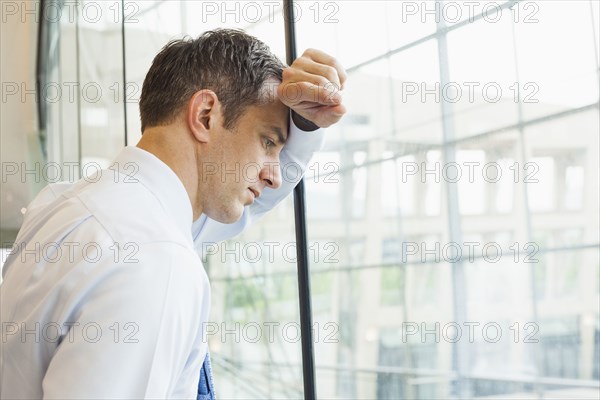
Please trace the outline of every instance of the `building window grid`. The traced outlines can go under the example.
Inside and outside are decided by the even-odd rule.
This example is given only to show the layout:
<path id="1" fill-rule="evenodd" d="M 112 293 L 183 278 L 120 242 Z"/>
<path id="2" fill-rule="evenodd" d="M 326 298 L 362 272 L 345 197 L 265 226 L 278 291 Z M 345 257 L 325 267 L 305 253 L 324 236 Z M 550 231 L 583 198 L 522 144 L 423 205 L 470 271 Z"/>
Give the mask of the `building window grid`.
<path id="1" fill-rule="evenodd" d="M 565 117 L 574 113 L 582 112 L 598 108 L 598 102 L 586 106 L 543 116 L 543 117 L 524 121 L 520 115 L 519 120 L 517 124 L 510 127 L 522 130 L 527 126 L 559 118 Z M 438 32 L 430 37 L 422 39 L 398 49 L 391 51 L 384 55 L 367 61 L 349 69 L 350 73 L 373 62 L 375 62 L 385 58 L 389 59 L 391 55 L 419 44 L 426 40 L 434 38 L 437 40 L 441 35 L 446 35 L 449 29 L 442 32 Z M 500 128 L 489 132 L 485 132 L 461 139 L 452 143 L 446 143 L 439 146 L 425 146 L 431 148 L 437 148 L 451 146 L 459 142 L 462 144 L 477 140 L 483 137 L 492 137 L 503 132 L 507 128 Z M 364 163 L 361 167 L 374 165 L 385 162 L 390 160 L 390 157 L 384 157 L 378 160 L 370 160 Z M 406 155 L 415 154 L 415 152 L 405 152 L 405 153 L 394 155 L 391 159 L 397 159 Z M 577 243 L 571 246 L 567 246 L 567 249 L 584 251 Z M 554 248 L 546 248 L 541 250 L 545 252 L 553 253 Z M 526 206 L 526 212 L 531 215 L 531 210 L 528 204 Z M 450 29 L 457 29 L 461 26 L 454 26 Z M 592 248 L 598 247 L 596 244 L 592 244 Z M 514 2 L 506 2 L 505 7 L 510 3 Z M 597 342 L 594 349 L 599 347 Z M 394 132 L 398 135 L 402 132 Z M 348 169 L 353 170 L 355 166 Z M 521 161 L 526 162 L 526 158 Z M 584 249 L 589 247 L 584 245 Z M 534 303 L 538 300 L 534 298 Z M 518 60 L 515 61 L 518 66 Z"/>

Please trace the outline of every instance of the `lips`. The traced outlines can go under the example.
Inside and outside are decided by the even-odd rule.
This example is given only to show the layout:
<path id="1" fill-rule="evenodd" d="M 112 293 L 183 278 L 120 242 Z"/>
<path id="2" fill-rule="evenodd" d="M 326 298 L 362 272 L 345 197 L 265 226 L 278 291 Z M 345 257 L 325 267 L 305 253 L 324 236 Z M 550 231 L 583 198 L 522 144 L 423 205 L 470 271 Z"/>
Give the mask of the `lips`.
<path id="1" fill-rule="evenodd" d="M 255 199 L 259 197 L 260 195 L 260 193 L 256 190 L 252 188 L 249 188 L 249 189 L 253 194 Z"/>

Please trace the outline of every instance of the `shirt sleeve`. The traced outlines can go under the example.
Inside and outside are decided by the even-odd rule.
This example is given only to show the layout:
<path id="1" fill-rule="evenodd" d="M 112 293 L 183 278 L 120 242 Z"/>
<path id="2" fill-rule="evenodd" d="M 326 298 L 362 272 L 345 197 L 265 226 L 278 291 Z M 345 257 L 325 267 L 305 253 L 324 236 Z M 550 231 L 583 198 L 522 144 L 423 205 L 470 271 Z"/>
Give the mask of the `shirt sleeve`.
<path id="1" fill-rule="evenodd" d="M 64 292 L 84 295 L 83 299 L 67 303 L 82 304 L 68 313 L 71 317 L 61 323 L 70 327 L 53 355 L 43 380 L 44 399 L 157 398 L 170 398 L 179 380 L 191 370 L 198 374 L 206 349 L 201 337 L 202 304 L 207 304 L 209 294 L 204 289 L 194 266 L 198 261 L 195 254 L 174 244 L 154 243 L 140 247 L 137 257 L 138 263 L 114 264 L 109 260 L 100 268 L 94 267 L 75 289 Z M 195 398 L 194 384 L 190 384 L 186 398 Z"/>
<path id="2" fill-rule="evenodd" d="M 290 132 L 280 155 L 280 166 L 282 174 L 282 183 L 279 188 L 273 189 L 266 187 L 260 197 L 250 205 L 246 206 L 240 219 L 232 224 L 224 224 L 214 220 L 202 214 L 198 220 L 193 223 L 192 230 L 195 247 L 198 253 L 202 252 L 203 243 L 212 242 L 219 242 L 237 235 L 275 206 L 290 194 L 302 178 L 314 153 L 322 148 L 325 140 L 325 129 L 320 129 L 309 132 L 305 132 L 299 129 L 290 117 Z"/>

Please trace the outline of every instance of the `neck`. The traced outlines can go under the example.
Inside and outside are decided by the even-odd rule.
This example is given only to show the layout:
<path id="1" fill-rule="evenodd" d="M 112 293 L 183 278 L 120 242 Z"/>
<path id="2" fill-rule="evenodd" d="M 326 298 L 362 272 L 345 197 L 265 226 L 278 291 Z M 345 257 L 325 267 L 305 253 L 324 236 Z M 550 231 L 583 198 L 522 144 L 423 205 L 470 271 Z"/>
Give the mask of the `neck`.
<path id="1" fill-rule="evenodd" d="M 153 154 L 171 168 L 181 181 L 188 195 L 193 211 L 193 221 L 196 221 L 202 213 L 203 209 L 200 194 L 198 170 L 195 166 L 199 164 L 198 154 L 195 144 L 190 142 L 183 133 L 172 127 L 153 127 L 145 129 L 141 139 L 136 146 Z"/>

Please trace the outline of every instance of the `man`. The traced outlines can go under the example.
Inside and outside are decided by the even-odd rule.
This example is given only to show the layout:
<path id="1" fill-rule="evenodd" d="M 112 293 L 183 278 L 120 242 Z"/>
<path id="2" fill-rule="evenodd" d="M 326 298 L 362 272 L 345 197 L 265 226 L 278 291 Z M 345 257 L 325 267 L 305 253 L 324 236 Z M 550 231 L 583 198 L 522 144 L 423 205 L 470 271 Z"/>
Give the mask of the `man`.
<path id="1" fill-rule="evenodd" d="M 236 234 L 288 195 L 297 182 L 283 179 L 279 165 L 292 163 L 304 170 L 313 152 L 322 146 L 323 133 L 318 128 L 336 123 L 345 112 L 339 92 L 346 78 L 344 70 L 333 58 L 318 50 L 308 50 L 287 69 L 262 42 L 240 31 L 219 30 L 205 33 L 197 39 L 171 42 L 156 56 L 144 82 L 140 104 L 143 137 L 136 146 L 124 148 L 111 168 L 74 184 L 49 184 L 29 206 L 14 248 L 4 266 L 4 281 L 0 289 L 2 331 L 0 398 L 203 398 L 212 396 L 207 349 L 203 337 L 210 306 L 210 286 L 198 254 L 204 241 L 219 241 Z M 297 113 L 290 122 L 290 109 Z"/>

